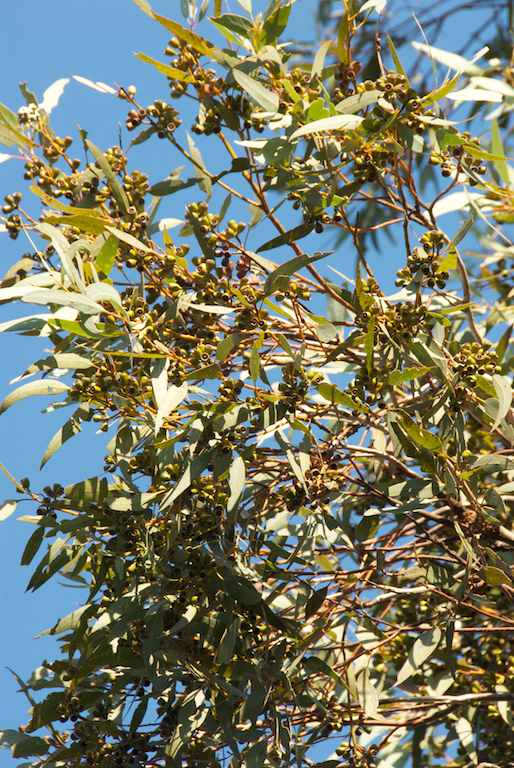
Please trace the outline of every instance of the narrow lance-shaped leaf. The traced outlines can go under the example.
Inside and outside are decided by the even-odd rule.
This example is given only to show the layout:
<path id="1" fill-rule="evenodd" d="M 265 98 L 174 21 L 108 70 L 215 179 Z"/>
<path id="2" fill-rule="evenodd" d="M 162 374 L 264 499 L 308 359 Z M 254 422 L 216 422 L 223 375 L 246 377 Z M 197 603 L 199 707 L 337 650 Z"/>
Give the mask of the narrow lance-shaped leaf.
<path id="1" fill-rule="evenodd" d="M 295 131 L 289 138 L 290 141 L 303 136 L 315 133 L 331 132 L 336 131 L 354 130 L 361 124 L 364 119 L 362 116 L 345 114 L 347 115 L 338 115 L 321 119 L 308 123 Z"/>
<path id="2" fill-rule="evenodd" d="M 367 411 L 368 407 L 364 404 L 357 403 L 348 395 L 342 392 L 334 385 L 326 383 L 322 383 L 317 386 L 317 390 L 321 396 L 330 402 L 339 405 L 341 405 L 352 410 L 360 410 Z"/>
<path id="3" fill-rule="evenodd" d="M 512 397 L 513 397 L 511 380 L 504 376 L 493 374 L 492 381 L 498 400 L 499 406 L 497 415 L 494 423 L 492 429 L 496 429 L 504 418 L 506 417 L 512 405 Z"/>
<path id="4" fill-rule="evenodd" d="M 279 102 L 279 97 L 274 93 L 265 88 L 259 81 L 252 77 L 237 69 L 233 69 L 233 75 L 235 80 L 257 103 L 265 112 L 274 113 L 278 112 Z"/>
<path id="5" fill-rule="evenodd" d="M 317 252 L 311 256 L 307 254 L 302 254 L 286 262 L 275 269 L 267 278 L 264 287 L 264 291 L 267 296 L 273 293 L 278 278 L 282 276 L 290 276 L 306 266 L 326 257 L 325 253 Z M 259 250 L 264 250 L 266 249 L 263 245 Z M 284 234 L 292 234 L 293 230 L 289 233 Z"/>
<path id="6" fill-rule="evenodd" d="M 396 681 L 394 685 L 397 686 L 402 684 L 434 653 L 438 646 L 442 635 L 440 627 L 433 627 L 422 634 L 415 642 L 409 652 L 408 657 L 399 672 Z"/>
<path id="7" fill-rule="evenodd" d="M 158 71 L 170 78 L 184 82 L 190 82 L 191 78 L 187 73 L 182 70 L 175 68 L 160 62 L 140 52 L 139 54 L 135 54 L 141 61 L 152 64 Z"/>
<path id="8" fill-rule="evenodd" d="M 244 488 L 246 473 L 245 464 L 243 458 L 240 456 L 236 456 L 230 468 L 229 475 L 229 482 L 230 494 L 227 506 L 227 512 L 229 516 L 232 516 L 236 508 Z"/>
<path id="9" fill-rule="evenodd" d="M 343 64 L 347 64 L 349 60 L 348 51 L 348 46 L 349 16 L 349 11 L 345 8 L 342 14 L 338 32 L 337 46 L 337 50 L 340 62 Z"/>
<path id="10" fill-rule="evenodd" d="M 25 398 L 37 395 L 52 395 L 64 393 L 69 389 L 69 385 L 57 380 L 44 379 L 42 380 L 28 383 L 23 385 L 7 396 L 2 403 L 0 407 L 1 414 L 14 404 Z"/>
<path id="11" fill-rule="evenodd" d="M 264 22 L 260 37 L 260 45 L 275 45 L 286 28 L 288 22 L 292 4 L 288 3 L 285 5 L 280 7 L 270 16 Z"/>
<path id="12" fill-rule="evenodd" d="M 248 37 L 253 25 L 252 25 L 251 21 L 242 16 L 231 14 L 224 14 L 216 18 L 216 22 L 215 26 L 221 26 L 239 35 L 244 38 Z"/>
<path id="13" fill-rule="evenodd" d="M 378 704 L 379 704 L 377 692 L 370 678 L 369 668 L 367 665 L 358 676 L 356 681 L 359 700 L 364 713 L 367 717 L 376 718 L 378 713 Z"/>
<path id="14" fill-rule="evenodd" d="M 17 500 L 5 500 L 0 506 L 0 522 L 6 519 L 12 515 L 16 509 L 17 505 Z"/>
<path id="15" fill-rule="evenodd" d="M 497 120 L 493 119 L 491 123 L 491 153 L 495 155 L 499 158 L 504 156 L 504 151 Z M 495 161 L 495 166 L 497 171 L 504 184 L 508 184 L 509 180 L 509 174 L 507 165 L 505 161 L 499 159 Z"/>
<path id="16" fill-rule="evenodd" d="M 207 172 L 200 152 L 196 147 L 191 137 L 187 134 L 188 145 L 191 158 L 194 164 L 194 171 L 200 187 L 206 194 L 208 200 L 210 199 L 212 192 L 212 182 Z"/>
<path id="17" fill-rule="evenodd" d="M 109 163 L 103 154 L 93 143 L 86 139 L 86 144 L 107 179 L 113 195 L 121 211 L 126 214 L 129 206 L 127 195 L 118 182 L 114 173 Z"/>
<path id="18" fill-rule="evenodd" d="M 92 416 L 88 403 L 85 403 L 80 405 L 73 415 L 54 436 L 50 442 L 45 452 L 41 465 L 41 469 L 46 463 L 66 441 L 81 431 L 82 427 L 81 425 L 83 421 L 89 421 Z"/>
<path id="19" fill-rule="evenodd" d="M 403 413 L 399 414 L 401 423 L 407 433 L 414 441 L 423 448 L 433 451 L 442 451 L 442 444 L 440 438 L 428 431 L 420 427 L 407 414 Z"/>
<path id="20" fill-rule="evenodd" d="M 274 238 L 258 248 L 257 253 L 275 248 L 279 246 L 292 243 L 308 235 L 314 229 L 314 225 L 304 223 Z"/>

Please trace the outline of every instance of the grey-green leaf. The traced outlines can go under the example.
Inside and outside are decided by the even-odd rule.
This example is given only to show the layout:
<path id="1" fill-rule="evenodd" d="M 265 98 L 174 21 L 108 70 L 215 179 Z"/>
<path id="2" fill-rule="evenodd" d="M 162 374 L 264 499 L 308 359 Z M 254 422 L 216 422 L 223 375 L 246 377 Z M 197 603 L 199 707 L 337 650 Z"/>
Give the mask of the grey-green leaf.
<path id="1" fill-rule="evenodd" d="M 69 389 L 69 385 L 57 380 L 44 379 L 42 380 L 28 383 L 23 385 L 7 396 L 2 403 L 0 407 L 0 413 L 4 412 L 12 405 L 25 398 L 37 395 L 52 395 L 64 393 Z"/>
<path id="2" fill-rule="evenodd" d="M 235 80 L 257 103 L 265 112 L 274 113 L 278 112 L 279 103 L 279 99 L 277 95 L 268 90 L 257 80 L 237 69 L 232 70 Z"/>
<path id="3" fill-rule="evenodd" d="M 441 631 L 439 627 L 433 627 L 422 634 L 415 642 L 411 649 L 405 662 L 399 672 L 394 686 L 400 685 L 404 682 L 434 653 L 438 646 L 441 638 Z"/>

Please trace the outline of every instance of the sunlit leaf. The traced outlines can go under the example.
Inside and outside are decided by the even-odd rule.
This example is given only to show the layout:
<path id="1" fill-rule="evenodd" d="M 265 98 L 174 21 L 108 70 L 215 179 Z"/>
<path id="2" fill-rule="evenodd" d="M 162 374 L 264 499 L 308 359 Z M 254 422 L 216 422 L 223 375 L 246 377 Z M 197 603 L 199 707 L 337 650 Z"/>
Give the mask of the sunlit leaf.
<path id="1" fill-rule="evenodd" d="M 441 631 L 439 627 L 434 627 L 431 629 L 427 630 L 421 634 L 409 651 L 408 657 L 399 672 L 394 686 L 401 685 L 412 676 L 412 674 L 420 668 L 424 662 L 428 660 L 438 647 L 441 637 Z"/>
<path id="2" fill-rule="evenodd" d="M 64 393 L 69 389 L 69 385 L 57 380 L 44 379 L 42 380 L 28 383 L 23 385 L 11 393 L 5 398 L 0 406 L 0 413 L 2 413 L 14 404 L 28 397 L 39 395 L 52 395 Z"/>
<path id="3" fill-rule="evenodd" d="M 356 129 L 365 118 L 358 115 L 342 115 L 325 118 L 308 123 L 295 131 L 289 138 L 290 141 L 303 136 L 316 133 L 351 130 Z"/>
<path id="4" fill-rule="evenodd" d="M 233 75 L 235 80 L 256 102 L 265 112 L 274 113 L 278 112 L 279 100 L 278 96 L 267 89 L 257 80 L 237 69 L 233 69 Z"/>

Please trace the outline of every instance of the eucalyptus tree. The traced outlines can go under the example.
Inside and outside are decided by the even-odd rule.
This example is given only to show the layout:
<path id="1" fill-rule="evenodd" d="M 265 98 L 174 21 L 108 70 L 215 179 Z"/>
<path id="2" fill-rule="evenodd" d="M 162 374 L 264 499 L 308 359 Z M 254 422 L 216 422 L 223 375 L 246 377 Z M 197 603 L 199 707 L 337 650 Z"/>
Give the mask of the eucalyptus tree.
<path id="1" fill-rule="evenodd" d="M 1 736 L 25 766 L 168 766 L 185 767 L 387 766 L 463 765 L 514 760 L 510 680 L 514 674 L 513 601 L 514 421 L 512 411 L 514 252 L 507 225 L 513 220 L 512 166 L 508 163 L 509 118 L 514 102 L 508 18 L 499 28 L 496 47 L 458 54 L 418 43 L 419 62 L 401 45 L 406 34 L 380 13 L 386 0 L 319 4 L 320 39 L 316 50 L 290 42 L 290 4 L 273 0 L 265 12 L 252 14 L 251 0 L 239 0 L 239 13 L 225 11 L 216 0 L 209 28 L 207 3 L 187 2 L 185 23 L 155 14 L 145 0 L 134 1 L 171 35 L 165 52 L 138 55 L 162 74 L 162 95 L 150 105 L 139 104 L 134 86 L 117 88 L 128 134 L 118 146 L 99 148 L 84 130 L 76 138 L 55 136 L 43 105 L 23 86 L 27 105 L 16 113 L 0 105 L 0 140 L 25 158 L 25 181 L 41 204 L 34 219 L 18 192 L 6 195 L 2 218 L 9 237 L 31 245 L 0 283 L 0 302 L 23 302 L 32 313 L 3 323 L 0 330 L 44 338 L 52 353 L 34 362 L 2 404 L 2 412 L 30 396 L 48 395 L 73 408 L 43 455 L 44 464 L 90 420 L 111 438 L 100 474 L 66 487 L 10 477 L 20 498 L 33 503 L 23 564 L 33 566 L 28 588 L 36 590 L 55 576 L 83 589 L 83 604 L 47 631 L 58 638 L 59 650 L 20 685 L 31 705 L 30 722 Z M 138 165 L 138 146 L 144 142 L 175 157 L 178 167 L 166 178 L 151 179 Z M 386 253 L 396 287 L 378 269 L 378 249 Z M 177 218 L 158 218 L 159 205 L 172 199 Z M 454 235 L 446 228 L 452 211 L 464 213 Z M 15 512 L 15 500 L 2 506 L 2 519 Z"/>

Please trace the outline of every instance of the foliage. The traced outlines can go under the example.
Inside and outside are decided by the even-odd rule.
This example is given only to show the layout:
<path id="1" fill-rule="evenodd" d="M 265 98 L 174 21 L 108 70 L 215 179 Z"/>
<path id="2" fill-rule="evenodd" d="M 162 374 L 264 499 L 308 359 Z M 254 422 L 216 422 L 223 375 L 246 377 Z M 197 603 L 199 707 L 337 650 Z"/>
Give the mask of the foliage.
<path id="1" fill-rule="evenodd" d="M 509 680 L 514 673 L 512 517 L 514 482 L 511 337 L 514 251 L 505 226 L 513 221 L 512 172 L 501 139 L 514 103 L 510 48 L 484 64 L 485 48 L 472 61 L 435 48 L 431 58 L 453 69 L 443 82 L 405 72 L 394 44 L 375 41 L 376 13 L 385 3 L 344 1 L 334 30 L 330 4 L 321 2 L 318 17 L 330 29 L 313 54 L 286 46 L 291 5 L 273 0 L 265 13 L 252 16 L 250 0 L 239 0 L 242 14 L 224 13 L 216 0 L 212 20 L 218 45 L 198 34 L 195 2 L 184 3 L 189 26 L 154 14 L 145 0 L 135 2 L 171 33 L 166 64 L 143 53 L 138 58 L 160 70 L 171 94 L 143 108 L 131 86 L 117 91 L 128 107 L 126 129 L 134 135 L 128 152 L 118 146 L 102 151 L 81 131 L 87 164 L 69 156 L 72 138 L 54 135 L 47 113 L 25 87 L 26 106 L 16 114 L 0 106 L 0 140 L 24 155 L 26 179 L 43 206 L 38 220 L 22 208 L 22 194 L 6 195 L 3 211 L 7 233 L 38 243 L 9 270 L 0 287 L 0 301 L 37 305 L 36 313 L 2 323 L 0 330 L 41 337 L 54 349 L 28 369 L 0 411 L 31 395 L 55 395 L 75 409 L 46 449 L 44 464 L 91 419 L 112 435 L 102 473 L 77 484 L 33 490 L 28 479 L 13 480 L 19 494 L 38 503 L 22 563 L 37 563 L 28 586 L 35 591 L 56 574 L 86 591 L 82 605 L 47 631 L 59 636 L 62 654 L 19 684 L 33 706 L 28 726 L 1 734 L 16 758 L 32 757 L 29 766 L 246 766 L 308 766 L 317 759 L 312 747 L 327 741 L 333 754 L 318 766 L 402 766 L 411 753 L 414 766 L 514 761 Z M 154 183 L 132 163 L 140 143 L 164 141 L 183 165 Z M 385 248 L 397 261 L 396 294 L 386 296 L 372 270 L 374 247 Z M 348 253 L 357 259 L 353 280 L 326 267 L 331 254 L 314 249 L 322 231 L 334 233 L 348 272 Z M 491 101 L 490 122 L 474 114 L 465 128 L 448 117 L 453 105 Z M 160 201 L 171 194 L 188 201 L 177 219 L 156 219 Z M 438 223 L 443 213 L 463 209 L 467 216 L 453 238 Z M 189 97 L 198 113 L 188 133 L 178 110 Z M 473 229 L 477 250 L 464 259 L 460 243 Z M 15 512 L 11 500 L 2 507 L 2 519 Z M 230 207 L 246 220 L 226 220 Z"/>

